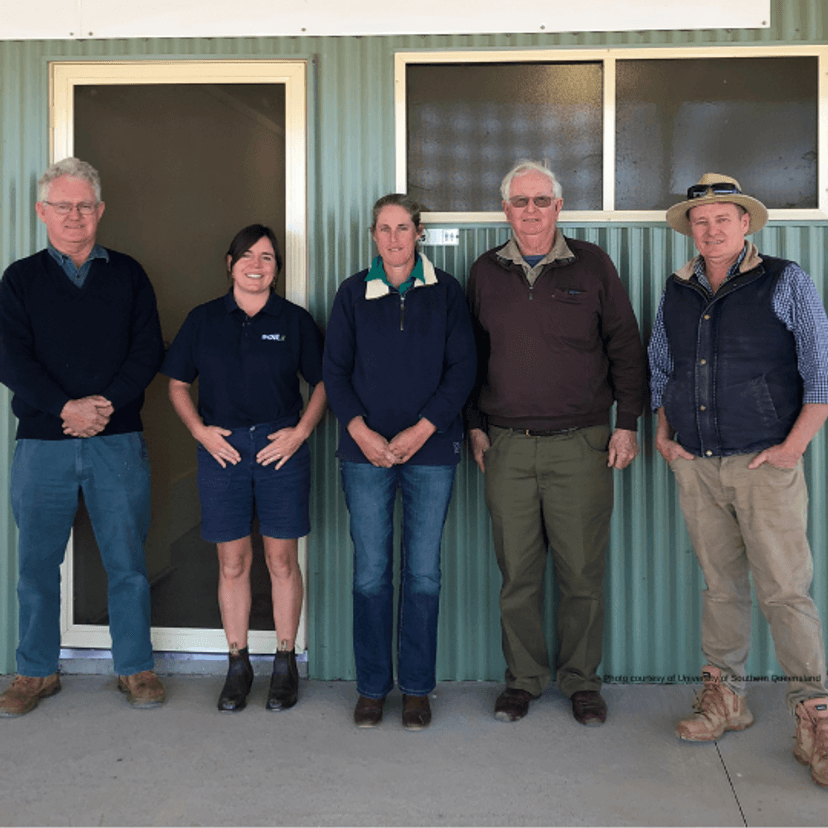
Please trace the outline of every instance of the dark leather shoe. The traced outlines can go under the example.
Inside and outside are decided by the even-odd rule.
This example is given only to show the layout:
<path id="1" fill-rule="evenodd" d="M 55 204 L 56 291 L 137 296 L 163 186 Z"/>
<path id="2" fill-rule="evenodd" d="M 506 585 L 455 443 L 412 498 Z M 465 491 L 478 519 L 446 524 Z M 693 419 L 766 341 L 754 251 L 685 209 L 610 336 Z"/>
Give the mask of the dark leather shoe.
<path id="1" fill-rule="evenodd" d="M 498 697 L 495 704 L 495 718 L 501 721 L 513 722 L 522 719 L 527 715 L 530 702 L 536 698 L 538 698 L 527 691 L 521 689 L 507 688 Z"/>
<path id="2" fill-rule="evenodd" d="M 404 727 L 409 730 L 420 730 L 428 727 L 431 722 L 432 717 L 429 700 L 428 696 L 416 696 L 403 694 L 403 701 L 402 722 Z"/>
<path id="3" fill-rule="evenodd" d="M 218 710 L 224 712 L 235 712 L 243 710 L 246 706 L 246 700 L 251 688 L 254 676 L 253 668 L 250 662 L 248 647 L 238 651 L 238 655 L 230 655 L 228 671 L 225 682 L 218 700 Z"/>
<path id="4" fill-rule="evenodd" d="M 354 711 L 354 721 L 357 726 L 363 728 L 369 728 L 378 726 L 382 720 L 385 698 L 375 699 L 360 695 L 356 704 Z"/>
<path id="5" fill-rule="evenodd" d="M 600 726 L 606 721 L 607 713 L 607 705 L 599 691 L 576 691 L 571 697 L 573 717 L 581 724 L 588 726 Z"/>
<path id="6" fill-rule="evenodd" d="M 280 651 L 276 652 L 266 706 L 266 710 L 277 711 L 289 709 L 297 703 L 299 682 L 298 668 L 294 651 Z"/>

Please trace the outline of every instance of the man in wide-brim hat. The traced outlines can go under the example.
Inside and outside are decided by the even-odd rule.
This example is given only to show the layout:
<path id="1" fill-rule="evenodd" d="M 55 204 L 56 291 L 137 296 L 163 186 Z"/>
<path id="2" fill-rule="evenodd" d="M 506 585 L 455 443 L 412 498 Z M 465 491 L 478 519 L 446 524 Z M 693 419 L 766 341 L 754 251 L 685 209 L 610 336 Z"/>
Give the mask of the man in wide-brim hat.
<path id="1" fill-rule="evenodd" d="M 778 661 L 788 677 L 787 701 L 797 720 L 795 758 L 810 767 L 815 782 L 828 787 L 828 696 L 822 626 L 810 594 L 813 566 L 807 535 L 807 492 L 801 456 L 828 416 L 828 318 L 812 280 L 796 263 L 764 255 L 745 237 L 763 228 L 769 213 L 760 201 L 742 193 L 738 180 L 708 172 L 687 191 L 687 199 L 667 210 L 667 222 L 678 232 L 692 237 L 700 254 L 668 278 L 649 346 L 652 404 L 658 415 L 656 446 L 675 474 L 686 524 L 706 582 L 702 621 L 703 689 L 694 714 L 678 723 L 675 733 L 686 741 L 714 741 L 728 730 L 744 730 L 754 722 L 745 699 L 745 667 L 750 645 L 751 607 L 750 572 L 761 608 L 770 625 Z"/>

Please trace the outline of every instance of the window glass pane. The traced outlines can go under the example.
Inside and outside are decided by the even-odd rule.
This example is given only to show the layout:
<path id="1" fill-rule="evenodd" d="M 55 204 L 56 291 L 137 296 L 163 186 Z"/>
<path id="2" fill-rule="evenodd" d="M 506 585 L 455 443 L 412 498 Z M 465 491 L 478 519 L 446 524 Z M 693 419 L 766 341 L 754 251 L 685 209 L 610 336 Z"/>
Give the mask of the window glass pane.
<path id="1" fill-rule="evenodd" d="M 664 209 L 684 197 L 689 186 L 697 182 L 705 172 L 717 172 L 737 178 L 747 193 L 756 196 L 770 208 L 815 208 L 817 204 L 817 57 L 766 58 L 707 58 L 660 60 L 621 60 L 617 61 L 616 182 L 615 209 Z"/>
<path id="2" fill-rule="evenodd" d="M 562 181 L 565 209 L 600 209 L 602 205 L 602 67 L 600 63 L 564 63 L 488 64 L 412 64 L 407 67 L 408 191 L 430 211 L 492 211 L 501 210 L 500 181 L 518 159 L 544 160 Z"/>

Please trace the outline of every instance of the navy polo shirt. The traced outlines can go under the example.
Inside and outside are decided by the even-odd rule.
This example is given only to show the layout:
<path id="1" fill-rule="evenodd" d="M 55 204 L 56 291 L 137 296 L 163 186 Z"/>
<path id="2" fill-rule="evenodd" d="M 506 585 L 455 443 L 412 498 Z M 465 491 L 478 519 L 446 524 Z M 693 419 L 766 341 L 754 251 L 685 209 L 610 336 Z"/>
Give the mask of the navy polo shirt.
<path id="1" fill-rule="evenodd" d="M 308 311 L 272 293 L 265 307 L 251 318 L 237 304 L 231 290 L 227 295 L 197 307 L 190 312 L 167 353 L 160 372 L 179 381 L 190 383 L 199 378 L 198 411 L 205 424 L 229 428 L 237 428 L 290 419 L 296 421 L 303 406 L 299 385 L 298 373 L 313 387 L 322 380 L 322 335 Z"/>

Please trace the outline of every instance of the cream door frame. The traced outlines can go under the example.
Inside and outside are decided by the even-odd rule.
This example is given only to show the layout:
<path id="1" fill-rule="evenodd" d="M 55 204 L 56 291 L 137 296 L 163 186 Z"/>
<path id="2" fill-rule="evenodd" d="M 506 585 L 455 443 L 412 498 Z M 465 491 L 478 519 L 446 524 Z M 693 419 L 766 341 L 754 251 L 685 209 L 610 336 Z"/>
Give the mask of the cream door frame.
<path id="1" fill-rule="evenodd" d="M 93 84 L 199 84 L 258 83 L 281 84 L 285 86 L 285 157 L 286 171 L 285 236 L 286 298 L 307 308 L 308 290 L 307 239 L 307 61 L 282 61 L 206 60 L 202 61 L 114 61 L 52 62 L 49 66 L 50 93 L 49 112 L 49 155 L 52 162 L 73 155 L 74 87 Z M 63 647 L 111 649 L 111 640 L 107 626 L 73 624 L 73 567 L 70 538 L 66 558 L 62 567 L 61 606 L 61 642 Z M 227 644 L 222 630 L 153 627 L 152 632 L 153 649 L 162 651 L 226 652 Z M 252 653 L 272 653 L 277 645 L 275 632 L 250 631 L 249 646 Z M 307 622 L 305 601 L 297 639 L 297 649 L 304 650 L 307 645 Z M 300 569 L 307 572 L 307 538 L 299 540 Z"/>

